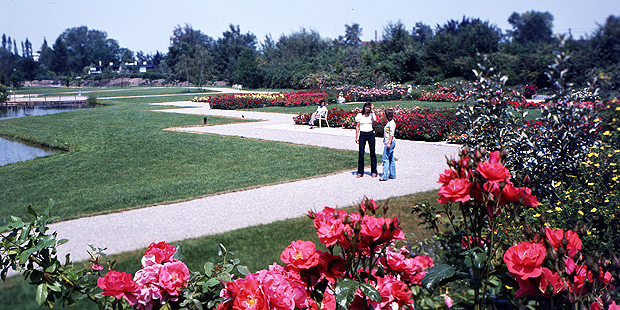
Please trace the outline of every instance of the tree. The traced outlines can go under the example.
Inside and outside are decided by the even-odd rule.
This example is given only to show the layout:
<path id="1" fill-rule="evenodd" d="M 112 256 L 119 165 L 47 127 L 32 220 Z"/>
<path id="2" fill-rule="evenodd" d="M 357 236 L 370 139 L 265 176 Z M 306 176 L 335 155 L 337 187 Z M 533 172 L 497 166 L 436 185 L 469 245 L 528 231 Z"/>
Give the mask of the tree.
<path id="1" fill-rule="evenodd" d="M 195 51 L 192 65 L 196 68 L 192 72 L 194 77 L 193 80 L 198 82 L 199 90 L 202 90 L 202 86 L 206 76 L 211 76 L 213 69 L 214 65 L 213 58 L 210 52 L 205 47 L 201 45 L 197 45 Z"/>
<path id="2" fill-rule="evenodd" d="M 553 41 L 553 30 L 552 32 L 554 16 L 548 12 L 529 11 L 522 14 L 519 14 L 515 12 L 509 17 L 508 22 L 512 25 L 513 29 L 512 31 L 508 31 L 509 34 L 515 41 L 523 44 L 528 42 L 533 43 L 549 43 Z"/>
<path id="3" fill-rule="evenodd" d="M 424 24 L 421 22 L 417 22 L 414 27 L 412 31 L 412 36 L 414 41 L 419 42 L 423 45 L 424 45 L 429 41 L 433 39 L 434 35 L 434 33 L 432 29 L 429 25 Z"/>
<path id="4" fill-rule="evenodd" d="M 223 32 L 223 36 L 217 40 L 213 50 L 214 60 L 221 79 L 228 80 L 234 79 L 236 70 L 238 69 L 238 61 L 243 51 L 247 49 L 255 53 L 257 40 L 255 35 L 249 32 L 245 34 L 241 34 L 240 27 L 229 24 L 229 30 Z"/>
<path id="5" fill-rule="evenodd" d="M 362 33 L 362 29 L 359 24 L 355 23 L 351 24 L 353 25 L 349 25 L 345 24 L 345 37 L 339 36 L 340 41 L 349 46 L 356 48 L 360 47 L 362 42 L 360 36 L 361 38 Z"/>
<path id="6" fill-rule="evenodd" d="M 184 27 L 177 25 L 173 31 L 173 35 L 170 37 L 171 45 L 165 58 L 167 65 L 171 68 L 176 68 L 176 65 L 182 54 L 191 55 L 195 54 L 195 49 L 197 45 L 203 46 L 211 51 L 215 43 L 213 39 L 199 30 L 194 30 L 192 26 L 186 23 Z"/>
<path id="7" fill-rule="evenodd" d="M 235 79 L 238 83 L 245 85 L 250 88 L 257 88 L 260 84 L 261 75 L 256 58 L 255 52 L 249 49 L 246 49 L 242 51 L 238 61 L 238 68 L 236 72 Z"/>
<path id="8" fill-rule="evenodd" d="M 614 64 L 620 64 L 620 16 L 616 16 L 610 15 L 607 19 L 605 25 L 599 25 L 599 29 L 595 33 L 592 39 L 595 51 L 603 66 Z"/>

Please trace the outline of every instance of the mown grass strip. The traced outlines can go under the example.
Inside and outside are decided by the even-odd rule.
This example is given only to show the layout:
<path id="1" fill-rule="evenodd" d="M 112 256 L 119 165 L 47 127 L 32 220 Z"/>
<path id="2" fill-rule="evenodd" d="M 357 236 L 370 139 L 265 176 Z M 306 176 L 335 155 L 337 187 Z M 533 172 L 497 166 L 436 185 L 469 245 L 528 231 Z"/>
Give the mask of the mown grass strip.
<path id="1" fill-rule="evenodd" d="M 0 220 L 12 215 L 24 216 L 28 204 L 40 209 L 50 198 L 56 201 L 56 213 L 62 220 L 158 204 L 179 201 L 216 193 L 322 175 L 355 167 L 355 153 L 351 152 L 232 137 L 167 131 L 163 128 L 203 124 L 203 116 L 155 112 L 149 110 L 163 108 L 142 104 L 154 98 L 133 98 L 109 101 L 114 105 L 51 115 L 5 120 L 0 123 L 0 135 L 12 139 L 28 141 L 70 151 L 0 167 L 0 200 L 2 204 Z M 230 119 L 209 117 L 209 124 L 228 123 Z M 316 166 L 316 158 L 322 158 L 324 164 Z"/>

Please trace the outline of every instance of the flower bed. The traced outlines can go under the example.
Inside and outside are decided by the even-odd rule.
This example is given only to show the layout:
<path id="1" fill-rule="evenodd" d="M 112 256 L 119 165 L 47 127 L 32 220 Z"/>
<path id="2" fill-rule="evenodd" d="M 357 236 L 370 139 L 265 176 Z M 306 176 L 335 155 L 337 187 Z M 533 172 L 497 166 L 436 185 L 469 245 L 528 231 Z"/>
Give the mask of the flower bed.
<path id="1" fill-rule="evenodd" d="M 327 101 L 327 94 L 322 92 L 319 93 L 304 91 L 285 93 L 273 94 L 260 94 L 256 93 L 242 94 L 227 94 L 215 95 L 207 97 L 196 97 L 191 100 L 194 102 L 210 102 L 213 109 L 223 109 L 227 110 L 242 109 L 258 108 L 274 106 L 285 106 L 289 107 L 317 105 L 322 101 Z"/>
<path id="2" fill-rule="evenodd" d="M 416 108 L 410 109 L 398 107 L 394 109 L 394 119 L 396 123 L 396 128 L 395 137 L 399 139 L 421 141 L 442 141 L 446 139 L 446 135 L 451 131 L 459 127 L 456 116 L 451 112 L 447 110 L 441 113 L 431 109 Z M 328 121 L 332 127 L 342 127 L 350 129 L 355 128 L 355 116 L 362 111 L 358 108 L 348 111 L 333 108 L 328 112 Z M 380 137 L 383 133 L 383 128 L 387 122 L 382 111 L 386 108 L 382 107 L 376 109 L 375 113 L 377 117 L 377 121 L 374 125 L 375 133 Z M 295 124 L 307 124 L 311 114 L 302 114 L 294 117 Z"/>
<path id="3" fill-rule="evenodd" d="M 384 88 L 371 88 L 360 86 L 345 85 L 347 86 L 344 86 L 329 88 L 330 90 L 341 91 L 347 102 L 375 102 L 384 101 L 401 100 L 406 94 L 406 90 L 402 88 L 382 89 Z"/>
<path id="4" fill-rule="evenodd" d="M 447 102 L 462 102 L 464 99 L 464 97 L 456 94 L 455 95 L 456 89 L 453 87 L 438 86 L 437 90 L 433 92 L 422 92 L 417 100 L 424 101 Z"/>

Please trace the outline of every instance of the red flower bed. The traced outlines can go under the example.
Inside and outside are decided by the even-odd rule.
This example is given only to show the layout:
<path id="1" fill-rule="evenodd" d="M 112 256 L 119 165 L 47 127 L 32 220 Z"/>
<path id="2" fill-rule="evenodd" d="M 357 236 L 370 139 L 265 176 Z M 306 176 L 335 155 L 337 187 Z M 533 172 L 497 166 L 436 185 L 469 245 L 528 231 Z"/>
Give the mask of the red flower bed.
<path id="1" fill-rule="evenodd" d="M 446 139 L 447 133 L 457 127 L 456 116 L 451 112 L 440 113 L 430 109 L 421 109 L 417 108 L 413 109 L 396 108 L 394 118 L 396 125 L 395 137 L 398 139 L 422 141 L 442 141 Z M 334 108 L 329 111 L 328 116 L 328 120 L 331 127 L 355 128 L 354 118 L 361 111 L 357 108 L 350 111 L 346 111 Z M 377 122 L 373 125 L 377 136 L 382 136 L 384 127 L 387 121 L 384 117 L 383 108 L 376 109 Z M 310 114 L 302 114 L 294 117 L 295 124 L 307 124 L 310 118 Z"/>
<path id="2" fill-rule="evenodd" d="M 464 97 L 455 94 L 456 90 L 454 87 L 449 87 L 439 86 L 435 92 L 425 92 L 420 95 L 419 100 L 424 101 L 447 102 L 460 102 L 464 100 Z"/>
<path id="3" fill-rule="evenodd" d="M 289 106 L 287 107 L 318 105 L 320 101 L 327 101 L 327 96 L 325 92 L 317 93 L 305 91 L 301 91 L 299 92 L 272 94 L 260 94 L 256 93 L 242 94 L 225 94 L 199 98 L 194 98 L 193 101 L 207 101 L 211 103 L 212 108 L 217 109 L 223 109 L 227 110 L 242 109 L 258 108 L 274 106 Z"/>

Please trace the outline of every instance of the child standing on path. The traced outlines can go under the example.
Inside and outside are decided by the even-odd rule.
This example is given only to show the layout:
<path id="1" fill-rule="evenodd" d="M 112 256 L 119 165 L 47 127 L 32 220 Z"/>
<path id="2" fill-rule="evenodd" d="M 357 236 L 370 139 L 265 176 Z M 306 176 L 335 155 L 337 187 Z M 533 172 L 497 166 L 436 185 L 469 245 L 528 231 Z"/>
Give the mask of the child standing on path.
<path id="1" fill-rule="evenodd" d="M 386 181 L 391 178 L 392 179 L 396 179 L 395 162 L 394 156 L 395 140 L 394 135 L 396 127 L 395 121 L 393 119 L 393 109 L 386 109 L 384 113 L 386 118 L 388 122 L 384 128 L 384 135 L 383 139 L 384 145 L 384 149 L 382 158 L 383 172 L 382 177 L 378 180 L 382 181 Z"/>
<path id="2" fill-rule="evenodd" d="M 373 110 L 373 106 L 370 102 L 366 102 L 363 107 L 362 112 L 355 117 L 356 127 L 356 142 L 359 146 L 358 166 L 357 175 L 358 178 L 363 176 L 364 172 L 364 161 L 365 145 L 368 141 L 371 161 L 371 175 L 373 178 L 377 176 L 377 164 L 375 148 L 375 134 L 373 130 L 373 124 L 376 120 L 376 118 Z"/>

